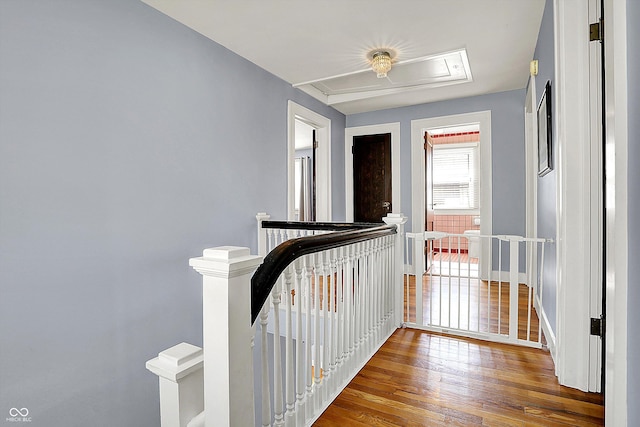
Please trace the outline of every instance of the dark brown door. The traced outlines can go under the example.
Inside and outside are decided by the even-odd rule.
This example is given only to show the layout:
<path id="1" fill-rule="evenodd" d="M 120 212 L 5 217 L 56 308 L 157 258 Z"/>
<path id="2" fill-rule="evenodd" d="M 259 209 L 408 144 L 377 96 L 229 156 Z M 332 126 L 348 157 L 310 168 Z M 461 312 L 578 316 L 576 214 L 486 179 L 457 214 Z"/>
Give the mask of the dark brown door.
<path id="1" fill-rule="evenodd" d="M 392 211 L 391 139 L 391 133 L 375 135 L 355 136 L 353 140 L 354 201 L 354 221 L 359 222 L 383 222 L 382 218 Z"/>

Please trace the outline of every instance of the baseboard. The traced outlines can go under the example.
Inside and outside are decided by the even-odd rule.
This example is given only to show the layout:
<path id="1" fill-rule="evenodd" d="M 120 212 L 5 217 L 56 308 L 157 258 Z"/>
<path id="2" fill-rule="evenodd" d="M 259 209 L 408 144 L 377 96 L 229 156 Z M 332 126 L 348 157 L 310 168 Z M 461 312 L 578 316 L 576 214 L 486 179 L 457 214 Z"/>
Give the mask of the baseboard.
<path id="1" fill-rule="evenodd" d="M 538 315 L 541 322 L 543 332 L 546 339 L 547 345 L 553 360 L 555 367 L 556 363 L 556 350 L 556 339 L 555 335 L 552 330 L 550 323 L 546 314 L 543 308 L 541 307 L 538 294 L 535 296 L 534 303 L 534 307 Z"/>

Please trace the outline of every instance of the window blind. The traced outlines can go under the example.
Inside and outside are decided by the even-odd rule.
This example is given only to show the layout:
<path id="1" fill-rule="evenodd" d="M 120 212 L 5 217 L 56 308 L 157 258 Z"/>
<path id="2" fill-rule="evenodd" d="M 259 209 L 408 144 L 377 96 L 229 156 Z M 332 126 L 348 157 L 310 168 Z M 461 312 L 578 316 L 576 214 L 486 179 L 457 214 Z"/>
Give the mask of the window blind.
<path id="1" fill-rule="evenodd" d="M 479 147 L 478 143 L 465 143 L 463 144 L 435 144 L 433 151 L 433 187 L 434 209 L 439 210 L 479 210 Z"/>

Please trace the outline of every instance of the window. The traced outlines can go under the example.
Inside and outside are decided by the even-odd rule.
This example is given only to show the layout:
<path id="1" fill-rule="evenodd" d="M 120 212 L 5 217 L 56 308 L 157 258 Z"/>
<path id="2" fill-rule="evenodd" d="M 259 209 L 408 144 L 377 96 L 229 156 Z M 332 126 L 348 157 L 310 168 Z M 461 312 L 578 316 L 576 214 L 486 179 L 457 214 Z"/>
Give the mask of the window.
<path id="1" fill-rule="evenodd" d="M 472 143 L 448 144 L 435 144 L 433 148 L 433 190 L 434 210 L 479 210 L 479 196 L 480 192 L 479 179 L 479 145 L 476 141 Z"/>

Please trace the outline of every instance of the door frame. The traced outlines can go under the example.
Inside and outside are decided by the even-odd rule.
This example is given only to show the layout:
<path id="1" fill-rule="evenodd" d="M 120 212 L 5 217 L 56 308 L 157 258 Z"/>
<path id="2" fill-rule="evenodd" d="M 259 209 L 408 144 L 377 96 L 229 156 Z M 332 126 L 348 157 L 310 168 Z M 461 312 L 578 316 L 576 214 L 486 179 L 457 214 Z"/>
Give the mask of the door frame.
<path id="1" fill-rule="evenodd" d="M 590 24 L 589 2 L 554 0 L 555 88 L 554 94 L 555 116 L 554 131 L 558 154 L 556 192 L 557 201 L 556 272 L 557 293 L 556 336 L 556 371 L 560 384 L 586 391 L 594 390 L 596 384 L 589 380 L 597 376 L 590 355 L 591 334 L 589 320 L 592 315 L 592 288 L 602 284 L 602 278 L 592 271 L 592 264 L 598 262 L 596 258 L 603 238 L 592 231 L 600 221 L 602 213 L 597 209 L 598 199 L 592 197 L 593 192 L 598 192 L 598 183 L 592 177 L 598 174 L 597 159 L 593 159 L 592 144 L 591 103 L 595 102 L 590 91 L 590 45 L 584 29 Z M 619 369 L 626 371 L 626 362 L 618 364 L 620 353 L 619 344 L 626 345 L 626 305 L 607 312 L 625 315 L 624 324 L 613 327 L 612 319 L 607 319 L 607 358 L 611 355 L 615 360 L 616 374 Z M 615 389 L 607 387 L 605 407 L 620 405 L 626 393 L 615 384 Z M 607 284 L 607 304 L 609 304 L 609 290 L 619 290 L 619 272 L 616 256 L 615 283 Z M 618 26 L 626 30 L 624 14 L 621 23 L 611 20 L 604 26 L 606 31 Z M 607 360 L 606 379 L 607 385 L 613 375 L 612 360 Z M 609 347 L 609 333 L 615 334 L 616 353 Z M 607 187 L 612 186 L 613 170 L 607 166 Z M 607 245 L 614 236 L 619 236 L 617 231 L 607 230 Z M 621 42 L 610 37 L 604 46 L 610 46 L 612 41 Z M 612 70 L 605 73 L 607 79 L 612 78 Z M 619 208 L 619 201 L 616 194 L 616 216 Z M 606 189 L 610 196 L 618 189 Z M 615 112 L 607 111 L 607 121 Z M 613 267 L 607 259 L 607 269 Z M 614 402 L 609 397 L 618 395 Z M 616 75 L 616 87 L 620 83 Z M 624 285 L 626 302 L 626 281 Z M 619 172 L 615 164 L 615 173 Z"/>
<path id="2" fill-rule="evenodd" d="M 400 160 L 400 122 L 353 127 L 345 128 L 345 216 L 347 222 L 353 222 L 354 218 L 353 155 L 352 151 L 353 147 L 353 137 L 390 133 L 391 135 L 391 153 L 392 175 L 392 213 L 401 213 Z"/>
<path id="3" fill-rule="evenodd" d="M 628 149 L 627 22 L 626 2 L 605 0 L 604 7 L 605 59 L 605 137 L 607 188 L 606 213 L 605 224 L 607 237 L 606 258 L 606 310 L 607 314 L 606 333 L 605 424 L 609 426 L 626 426 L 628 417 L 627 374 L 628 355 L 627 342 L 628 320 L 628 194 Z"/>
<path id="4" fill-rule="evenodd" d="M 424 134 L 428 129 L 464 125 L 478 123 L 480 128 L 480 164 L 491 166 L 481 168 L 480 184 L 481 188 L 480 198 L 481 202 L 480 215 L 481 219 L 480 230 L 481 235 L 492 235 L 492 188 L 491 123 L 491 110 L 477 112 L 437 117 L 411 120 L 411 172 L 412 206 L 411 228 L 414 233 L 423 233 L 425 229 L 425 163 Z M 487 239 L 483 239 L 481 253 L 490 254 L 490 243 Z M 487 266 L 482 262 L 480 273 L 481 277 L 488 277 L 488 272 L 481 270 Z"/>
<path id="5" fill-rule="evenodd" d="M 525 229 L 526 237 L 532 237 L 537 238 L 537 194 L 538 162 L 538 145 L 536 84 L 535 75 L 531 75 L 529 79 L 524 109 L 525 117 L 525 187 L 526 194 L 525 201 L 525 209 L 526 215 Z M 537 265 L 538 250 L 533 250 L 533 245 L 527 245 L 527 266 L 526 271 L 531 273 L 531 278 L 532 283 L 528 283 L 529 286 L 533 286 L 537 292 L 537 270 L 531 267 Z"/>
<path id="6" fill-rule="evenodd" d="M 603 131 L 602 108 L 603 104 L 602 47 L 600 42 L 596 41 L 589 44 L 589 62 L 590 150 L 590 197 L 591 213 L 590 240 L 591 244 L 590 251 L 591 262 L 590 267 L 591 282 L 589 314 L 591 318 L 600 318 L 603 314 L 603 238 L 604 234 L 603 227 Z M 589 342 L 589 392 L 602 392 L 602 386 L 603 338 L 591 334 Z M 601 15 L 601 0 L 589 0 L 589 22 L 599 22 Z"/>
<path id="7" fill-rule="evenodd" d="M 331 221 L 332 217 L 331 190 L 331 120 L 309 109 L 289 100 L 287 111 L 287 217 L 289 221 L 295 220 L 295 119 L 303 121 L 316 129 L 316 136 L 318 143 L 316 151 L 316 221 Z"/>

